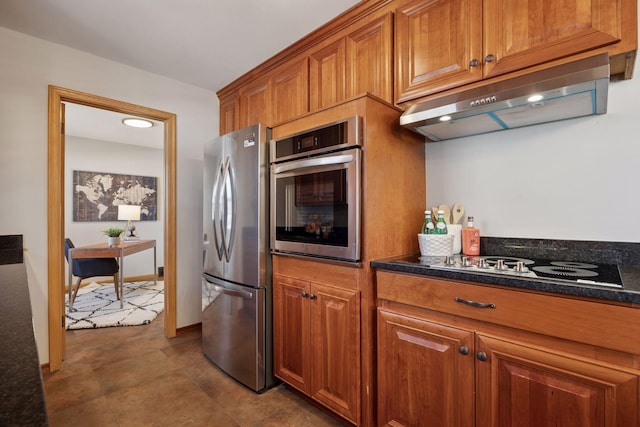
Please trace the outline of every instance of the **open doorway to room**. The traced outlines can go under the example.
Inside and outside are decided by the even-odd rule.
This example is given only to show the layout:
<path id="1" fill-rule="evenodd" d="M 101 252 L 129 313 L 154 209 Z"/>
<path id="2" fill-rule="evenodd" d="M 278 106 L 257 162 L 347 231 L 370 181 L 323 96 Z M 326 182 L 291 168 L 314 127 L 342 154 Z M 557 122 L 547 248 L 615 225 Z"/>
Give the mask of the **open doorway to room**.
<path id="1" fill-rule="evenodd" d="M 148 119 L 162 124 L 164 128 L 162 146 L 164 157 L 160 192 L 162 196 L 157 207 L 163 217 L 163 245 L 160 252 L 163 256 L 158 265 L 164 266 L 164 288 L 165 318 L 164 331 L 166 336 L 171 337 L 176 335 L 175 258 L 176 237 L 175 233 L 176 143 L 175 134 L 176 118 L 174 114 L 50 85 L 49 89 L 48 164 L 48 256 L 49 364 L 51 372 L 60 369 L 65 353 L 66 346 L 64 320 L 65 316 L 65 264 L 63 241 L 65 237 L 65 190 L 69 191 L 68 177 L 65 173 L 65 104 L 74 107 L 83 106 Z"/>
<path id="2" fill-rule="evenodd" d="M 69 239 L 69 245 L 75 247 L 107 245 L 106 229 L 125 230 L 118 238 L 128 246 L 127 253 L 121 263 L 112 258 L 103 258 L 93 261 L 75 261 L 83 264 L 74 276 L 87 276 L 78 287 L 79 278 L 75 278 L 67 296 L 77 293 L 71 312 L 69 303 L 66 310 L 66 330 L 102 328 L 119 325 L 133 326 L 151 322 L 164 307 L 163 279 L 154 277 L 154 272 L 163 267 L 164 213 L 159 205 L 163 198 L 164 180 L 164 124 L 157 121 L 64 101 L 65 125 L 65 238 Z M 127 297 L 118 302 L 119 286 L 103 283 L 114 281 L 114 269 L 118 269 Z M 127 126 L 128 119 L 133 119 L 141 127 Z"/>

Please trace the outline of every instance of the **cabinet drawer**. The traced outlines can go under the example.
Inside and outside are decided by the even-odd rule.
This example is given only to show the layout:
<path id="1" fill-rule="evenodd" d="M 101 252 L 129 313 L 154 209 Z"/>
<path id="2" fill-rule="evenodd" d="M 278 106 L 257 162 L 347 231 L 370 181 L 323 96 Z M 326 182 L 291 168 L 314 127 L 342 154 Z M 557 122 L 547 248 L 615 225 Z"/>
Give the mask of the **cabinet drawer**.
<path id="1" fill-rule="evenodd" d="M 586 301 L 559 296 L 486 286 L 469 282 L 462 282 L 378 271 L 376 275 L 377 281 L 377 298 L 463 317 L 524 330 L 634 354 L 640 354 L 640 310 L 635 308 L 590 301 Z"/>

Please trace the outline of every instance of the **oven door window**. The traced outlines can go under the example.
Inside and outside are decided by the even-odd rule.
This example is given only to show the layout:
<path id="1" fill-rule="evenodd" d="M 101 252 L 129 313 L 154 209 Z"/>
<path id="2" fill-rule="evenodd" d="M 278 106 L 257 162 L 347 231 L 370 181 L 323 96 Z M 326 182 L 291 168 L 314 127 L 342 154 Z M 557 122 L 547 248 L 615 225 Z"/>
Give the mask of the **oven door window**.
<path id="1" fill-rule="evenodd" d="M 276 240 L 283 241 L 347 247 L 349 243 L 349 205 L 347 192 L 349 185 L 348 167 L 338 169 L 334 166 L 329 170 L 308 170 L 276 178 L 276 197 L 275 226 Z"/>

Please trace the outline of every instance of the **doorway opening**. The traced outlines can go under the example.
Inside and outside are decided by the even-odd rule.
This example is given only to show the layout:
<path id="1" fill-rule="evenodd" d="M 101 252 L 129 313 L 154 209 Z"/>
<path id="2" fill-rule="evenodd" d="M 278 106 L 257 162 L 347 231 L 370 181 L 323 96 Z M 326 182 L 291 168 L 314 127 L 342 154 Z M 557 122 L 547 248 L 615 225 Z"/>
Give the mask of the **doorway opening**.
<path id="1" fill-rule="evenodd" d="M 164 184 L 161 208 L 164 213 L 164 287 L 165 308 L 164 325 L 165 336 L 173 338 L 176 334 L 176 186 L 176 118 L 175 114 L 81 92 L 49 85 L 48 116 L 48 293 L 49 368 L 51 372 L 61 368 L 66 349 L 65 328 L 65 262 L 63 242 L 65 235 L 64 215 L 65 173 L 64 103 L 77 104 L 158 121 L 164 123 Z"/>

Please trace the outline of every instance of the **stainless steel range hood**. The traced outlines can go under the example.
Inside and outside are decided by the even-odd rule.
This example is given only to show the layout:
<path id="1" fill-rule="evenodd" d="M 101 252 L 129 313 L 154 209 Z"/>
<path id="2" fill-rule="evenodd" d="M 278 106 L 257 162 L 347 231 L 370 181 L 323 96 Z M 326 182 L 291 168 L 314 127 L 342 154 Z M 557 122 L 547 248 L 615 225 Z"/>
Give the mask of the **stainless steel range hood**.
<path id="1" fill-rule="evenodd" d="M 609 63 L 608 54 L 604 53 L 599 55 L 505 80 L 443 97 L 434 96 L 409 107 L 400 118 L 400 125 L 426 136 L 430 141 L 438 141 L 480 134 L 584 116 L 606 113 L 609 78 Z M 541 95 L 542 99 L 531 101 L 527 100 L 534 95 Z"/>

